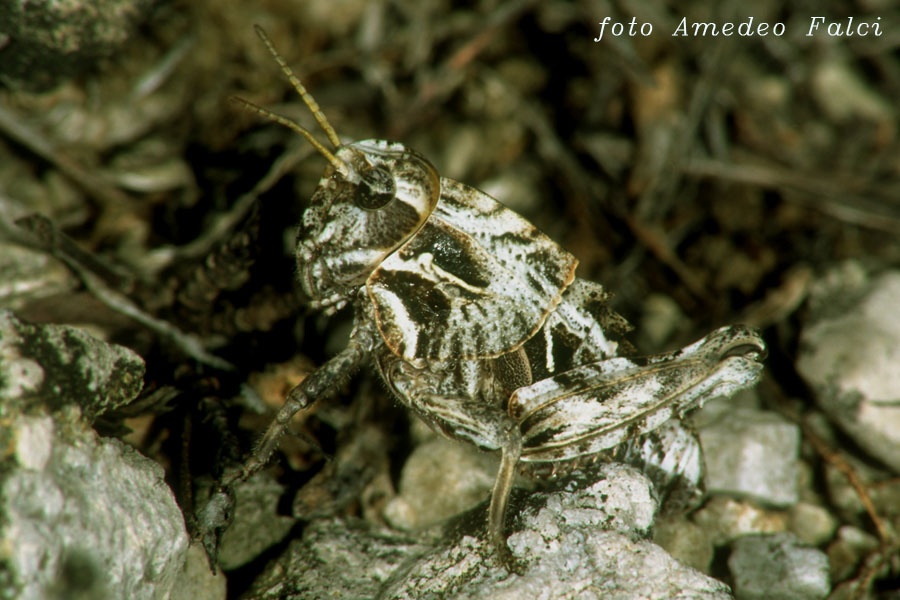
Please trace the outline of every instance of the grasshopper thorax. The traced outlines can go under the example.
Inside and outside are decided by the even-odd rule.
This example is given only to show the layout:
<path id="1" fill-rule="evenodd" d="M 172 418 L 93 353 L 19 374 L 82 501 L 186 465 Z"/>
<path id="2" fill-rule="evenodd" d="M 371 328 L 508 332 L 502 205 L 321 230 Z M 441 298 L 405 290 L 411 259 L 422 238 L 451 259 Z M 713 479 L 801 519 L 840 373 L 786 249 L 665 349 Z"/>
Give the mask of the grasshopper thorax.
<path id="1" fill-rule="evenodd" d="M 312 299 L 327 303 L 345 297 L 354 288 L 365 282 L 371 272 L 389 255 L 416 233 L 431 214 L 440 196 L 440 179 L 434 167 L 423 157 L 400 144 L 377 140 L 367 140 L 340 146 L 334 154 L 344 169 L 329 164 L 299 225 L 297 258 L 301 284 Z"/>

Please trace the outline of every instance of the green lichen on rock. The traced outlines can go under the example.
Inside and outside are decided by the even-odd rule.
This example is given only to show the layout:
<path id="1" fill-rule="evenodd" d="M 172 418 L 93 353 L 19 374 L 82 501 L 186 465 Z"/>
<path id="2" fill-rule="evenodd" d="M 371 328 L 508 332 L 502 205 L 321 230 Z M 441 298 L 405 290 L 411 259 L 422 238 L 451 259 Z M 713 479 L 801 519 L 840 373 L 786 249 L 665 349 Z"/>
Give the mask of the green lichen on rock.
<path id="1" fill-rule="evenodd" d="M 0 311 L 0 418 L 17 406 L 19 411 L 27 411 L 38 406 L 45 406 L 52 411 L 74 404 L 80 406 L 85 417 L 90 420 L 104 413 L 126 404 L 135 398 L 142 388 L 145 367 L 142 359 L 130 349 L 99 340 L 79 328 L 54 324 L 41 325 L 24 322 L 8 311 Z"/>

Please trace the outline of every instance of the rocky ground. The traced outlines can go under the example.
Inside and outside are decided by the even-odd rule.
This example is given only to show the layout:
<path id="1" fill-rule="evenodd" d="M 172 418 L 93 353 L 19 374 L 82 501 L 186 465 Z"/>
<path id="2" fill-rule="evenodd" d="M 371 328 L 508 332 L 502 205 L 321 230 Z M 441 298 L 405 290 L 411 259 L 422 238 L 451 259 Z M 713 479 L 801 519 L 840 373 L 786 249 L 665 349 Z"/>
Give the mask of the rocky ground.
<path id="1" fill-rule="evenodd" d="M 106 0 L 89 3 L 7 3 L 0 7 L 0 574 L 0 598 L 895 598 L 900 588 L 900 150 L 898 127 L 900 13 L 892 2 L 743 3 L 486 0 L 473 3 L 329 0 L 235 3 Z M 431 160 L 441 174 L 485 190 L 530 220 L 579 258 L 578 274 L 613 291 L 612 306 L 635 326 L 629 338 L 642 354 L 674 349 L 723 324 L 743 322 L 760 330 L 770 350 L 759 386 L 691 415 L 705 458 L 705 491 L 672 503 L 652 476 L 614 460 L 547 484 L 524 484 L 513 495 L 510 548 L 525 567 L 512 575 L 492 561 L 481 534 L 497 458 L 437 437 L 397 404 L 369 370 L 296 420 L 270 467 L 238 488 L 236 521 L 223 540 L 216 576 L 191 536 L 213 480 L 250 450 L 290 388 L 347 342 L 349 315 L 322 316 L 306 308 L 294 278 L 295 227 L 326 164 L 303 138 L 228 101 L 236 95 L 296 120 L 325 139 L 252 28 L 260 24 L 315 97 L 343 140 L 399 139 Z M 699 35 L 696 22 L 751 26 L 755 35 Z"/>

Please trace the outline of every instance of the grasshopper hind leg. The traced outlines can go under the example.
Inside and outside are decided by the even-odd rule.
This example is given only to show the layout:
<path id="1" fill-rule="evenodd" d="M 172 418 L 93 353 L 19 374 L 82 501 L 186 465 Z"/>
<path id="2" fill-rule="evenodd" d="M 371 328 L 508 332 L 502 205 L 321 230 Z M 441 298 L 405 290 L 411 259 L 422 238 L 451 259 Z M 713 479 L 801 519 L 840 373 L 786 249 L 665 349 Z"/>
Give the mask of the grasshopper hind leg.
<path id="1" fill-rule="evenodd" d="M 488 540 L 502 565 L 509 571 L 521 573 L 522 566 L 513 555 L 507 544 L 504 528 L 506 511 L 522 449 L 522 437 L 517 424 L 510 422 L 505 433 L 503 446 L 501 450 L 501 462 L 492 491 L 488 519 Z"/>

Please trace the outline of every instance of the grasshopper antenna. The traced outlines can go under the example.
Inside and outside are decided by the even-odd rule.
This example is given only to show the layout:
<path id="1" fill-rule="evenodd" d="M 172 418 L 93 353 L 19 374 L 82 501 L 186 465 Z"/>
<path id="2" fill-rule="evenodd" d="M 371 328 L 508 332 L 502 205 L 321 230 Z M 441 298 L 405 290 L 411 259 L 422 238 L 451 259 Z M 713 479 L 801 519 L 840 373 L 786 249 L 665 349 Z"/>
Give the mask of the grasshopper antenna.
<path id="1" fill-rule="evenodd" d="M 354 181 L 358 178 L 354 170 L 346 163 L 338 158 L 328 149 L 316 139 L 310 131 L 293 121 L 281 115 L 275 113 L 243 98 L 234 96 L 232 100 L 270 120 L 287 127 L 305 137 L 314 148 L 347 180 Z"/>
<path id="2" fill-rule="evenodd" d="M 323 130 L 335 149 L 339 148 L 341 145 L 340 141 L 334 129 L 330 124 L 324 114 L 315 100 L 305 87 L 295 75 L 290 67 L 284 59 L 278 52 L 264 30 L 258 25 L 254 25 L 255 31 L 279 65 L 282 71 L 308 107 L 319 125 Z"/>

